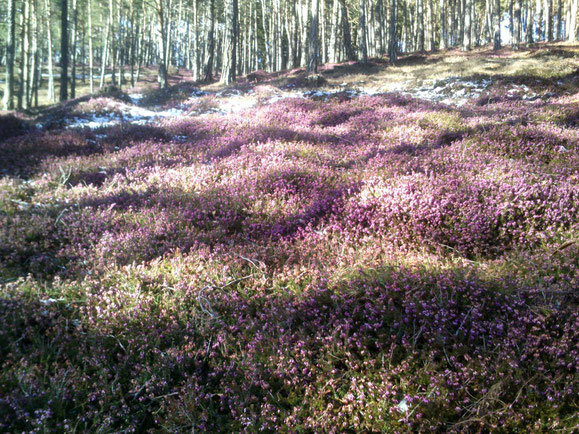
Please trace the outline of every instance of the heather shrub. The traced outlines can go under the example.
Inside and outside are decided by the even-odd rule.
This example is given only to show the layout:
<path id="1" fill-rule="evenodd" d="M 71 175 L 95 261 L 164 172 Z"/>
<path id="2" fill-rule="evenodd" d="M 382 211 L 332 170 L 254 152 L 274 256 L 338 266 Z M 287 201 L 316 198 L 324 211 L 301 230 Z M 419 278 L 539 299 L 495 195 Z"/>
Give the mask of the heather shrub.
<path id="1" fill-rule="evenodd" d="M 101 129 L 36 131 L 3 140 L 0 151 L 0 430 L 11 432 L 69 431 L 346 432 L 407 432 L 572 431 L 577 424 L 577 325 L 579 179 L 576 129 L 550 116 L 574 97 L 557 98 L 550 103 L 522 99 L 454 107 L 394 93 L 380 95 L 307 93 L 275 100 L 281 92 L 267 87 L 257 104 L 224 114 L 222 103 L 238 96 L 239 88 L 189 101 L 194 86 L 180 85 L 149 97 L 156 102 L 185 101 L 184 115 L 143 125 L 125 123 Z M 507 94 L 500 82 L 496 92 Z"/>
<path id="2" fill-rule="evenodd" d="M 0 115 L 0 124 L 2 127 L 0 130 L 0 142 L 10 138 L 22 135 L 29 131 L 29 127 L 26 122 L 11 114 L 7 115 Z"/>

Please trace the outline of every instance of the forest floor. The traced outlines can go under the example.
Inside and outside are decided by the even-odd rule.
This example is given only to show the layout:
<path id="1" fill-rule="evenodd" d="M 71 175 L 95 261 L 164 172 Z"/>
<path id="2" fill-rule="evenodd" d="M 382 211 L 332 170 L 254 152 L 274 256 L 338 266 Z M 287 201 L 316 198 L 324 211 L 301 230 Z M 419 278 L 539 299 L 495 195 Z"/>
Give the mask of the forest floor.
<path id="1" fill-rule="evenodd" d="M 34 112 L 0 116 L 0 431 L 288 431 L 305 432 L 382 431 L 572 431 L 578 428 L 579 250 L 579 47 L 560 44 L 519 51 L 445 52 L 404 57 L 393 67 L 384 60 L 323 66 L 313 79 L 300 69 L 278 73 L 255 72 L 228 87 L 193 83 L 186 75 L 173 75 L 169 90 L 156 91 L 152 75 L 133 89 L 78 99 Z"/>

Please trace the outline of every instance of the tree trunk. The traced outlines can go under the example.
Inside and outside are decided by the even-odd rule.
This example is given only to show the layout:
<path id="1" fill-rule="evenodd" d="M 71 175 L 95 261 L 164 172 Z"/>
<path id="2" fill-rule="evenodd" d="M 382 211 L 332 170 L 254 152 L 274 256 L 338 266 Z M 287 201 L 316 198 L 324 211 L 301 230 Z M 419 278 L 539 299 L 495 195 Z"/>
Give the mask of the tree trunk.
<path id="1" fill-rule="evenodd" d="M 308 54 L 307 73 L 317 73 L 319 58 L 318 60 L 319 50 L 318 28 L 319 20 L 319 0 L 312 0 L 311 7 L 310 18 L 309 37 Z"/>
<path id="2" fill-rule="evenodd" d="M 19 93 L 19 107 L 28 108 L 29 96 L 30 72 L 30 2 L 26 1 L 23 6 L 22 29 L 22 70 Z"/>
<path id="3" fill-rule="evenodd" d="M 61 58 L 60 64 L 61 68 L 60 87 L 60 102 L 64 101 L 68 99 L 68 63 L 69 58 L 68 29 L 68 0 L 61 0 Z"/>
<path id="4" fill-rule="evenodd" d="M 73 15 L 72 24 L 72 31 L 71 29 L 72 37 L 72 44 L 71 67 L 70 90 L 70 96 L 73 100 L 76 96 L 76 67 L 77 35 L 77 0 L 72 0 L 72 11 Z"/>
<path id="5" fill-rule="evenodd" d="M 158 82 L 159 88 L 164 89 L 168 88 L 168 79 L 167 75 L 166 58 L 167 43 L 165 21 L 164 4 L 164 0 L 156 0 L 156 9 L 158 29 L 157 31 L 158 53 L 157 59 L 158 61 Z"/>
<path id="6" fill-rule="evenodd" d="M 341 5 L 342 20 L 342 24 L 343 40 L 345 52 L 347 60 L 352 61 L 357 59 L 356 53 L 352 45 L 351 29 L 349 19 L 347 6 L 345 0 L 339 0 Z"/>
<path id="7" fill-rule="evenodd" d="M 366 4 L 365 0 L 359 0 L 359 13 L 358 36 L 358 43 L 360 56 L 363 63 L 367 63 L 368 58 L 367 35 L 367 25 L 366 21 L 367 17 Z"/>
<path id="8" fill-rule="evenodd" d="M 390 12 L 389 35 L 389 43 L 388 48 L 389 62 L 394 63 L 397 59 L 397 0 L 390 0 Z"/>
<path id="9" fill-rule="evenodd" d="M 513 11 L 514 16 L 513 18 L 512 41 L 512 47 L 516 50 L 520 49 L 521 35 L 521 0 L 514 0 Z"/>
<path id="10" fill-rule="evenodd" d="M 563 12 L 563 4 L 562 0 L 558 0 L 557 5 L 557 20 L 556 35 L 556 39 L 559 41 L 563 39 L 563 33 L 562 35 L 563 25 L 563 20 L 562 16 Z"/>
<path id="11" fill-rule="evenodd" d="M 29 77 L 28 96 L 27 106 L 32 106 L 34 96 L 37 90 L 38 74 L 38 23 L 37 0 L 30 0 L 31 15 L 31 30 L 30 34 L 31 42 L 31 52 L 30 61 L 31 61 Z"/>
<path id="12" fill-rule="evenodd" d="M 203 81 L 208 82 L 212 81 L 213 65 L 214 60 L 215 44 L 215 4 L 215 0 L 210 0 L 209 7 L 209 19 L 210 27 L 208 31 L 207 38 L 207 58 L 205 63 L 204 76 Z"/>
<path id="13" fill-rule="evenodd" d="M 579 0 L 570 0 L 569 8 L 570 12 L 569 26 L 568 33 L 568 40 L 574 43 L 577 39 L 577 17 Z"/>
<path id="14" fill-rule="evenodd" d="M 93 73 L 94 63 L 93 40 L 92 13 L 92 0 L 88 0 L 88 26 L 89 36 L 88 40 L 89 48 L 89 90 L 92 95 L 94 92 L 94 82 Z"/>
<path id="15" fill-rule="evenodd" d="M 464 21 L 462 41 L 462 51 L 469 51 L 471 48 L 471 16 L 472 0 L 465 0 L 465 9 L 463 12 L 464 17 Z"/>
<path id="16" fill-rule="evenodd" d="M 500 6 L 500 0 L 493 0 L 494 3 L 493 8 L 493 50 L 495 51 L 500 50 L 501 46 L 500 27 L 500 13 L 501 15 Z"/>
<path id="17" fill-rule="evenodd" d="M 552 0 L 544 0 L 544 8 L 545 30 L 545 40 L 549 41 L 553 41 L 553 25 L 552 4 Z"/>
<path id="18" fill-rule="evenodd" d="M 226 11 L 226 26 L 223 48 L 223 65 L 221 79 L 221 83 L 225 84 L 229 84 L 236 80 L 237 58 L 238 26 L 238 0 L 227 0 Z"/>
<path id="19" fill-rule="evenodd" d="M 13 95 L 14 87 L 14 74 L 15 52 L 16 13 L 15 0 L 8 0 L 8 10 L 7 15 L 9 20 L 8 29 L 6 55 L 6 80 L 3 101 L 4 110 L 12 110 L 14 107 Z"/>
<path id="20" fill-rule="evenodd" d="M 533 43 L 534 39 L 533 40 L 534 18 L 533 0 L 527 0 L 527 15 L 526 24 L 525 43 L 529 44 Z"/>
<path id="21" fill-rule="evenodd" d="M 446 15 L 447 11 L 447 6 L 445 1 L 441 1 L 440 6 L 440 46 L 439 46 L 441 50 L 445 50 L 447 47 L 447 19 Z"/>

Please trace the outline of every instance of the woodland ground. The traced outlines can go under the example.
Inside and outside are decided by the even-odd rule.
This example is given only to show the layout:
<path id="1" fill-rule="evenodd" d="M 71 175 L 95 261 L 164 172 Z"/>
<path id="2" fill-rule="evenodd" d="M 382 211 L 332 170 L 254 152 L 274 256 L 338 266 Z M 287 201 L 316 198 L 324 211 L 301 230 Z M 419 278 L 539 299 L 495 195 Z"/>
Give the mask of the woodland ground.
<path id="1" fill-rule="evenodd" d="M 306 432 L 381 431 L 573 431 L 579 429 L 578 409 L 579 315 L 577 311 L 579 202 L 579 47 L 566 45 L 538 46 L 530 50 L 462 53 L 456 51 L 406 57 L 393 66 L 378 58 L 367 64 L 324 65 L 319 78 L 307 80 L 302 69 L 274 74 L 255 72 L 229 88 L 191 83 L 185 75 L 173 76 L 170 90 L 154 91 L 154 78 L 126 92 L 115 91 L 0 119 L 0 429 L 11 432 L 229 431 Z"/>

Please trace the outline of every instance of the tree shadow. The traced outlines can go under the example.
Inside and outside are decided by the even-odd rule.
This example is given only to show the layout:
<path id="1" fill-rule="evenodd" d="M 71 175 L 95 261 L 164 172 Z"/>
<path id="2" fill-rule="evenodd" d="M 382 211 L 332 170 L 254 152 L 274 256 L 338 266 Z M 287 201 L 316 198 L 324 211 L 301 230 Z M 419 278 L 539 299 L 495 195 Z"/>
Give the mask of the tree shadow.
<path id="1" fill-rule="evenodd" d="M 149 140 L 167 141 L 169 137 L 165 129 L 159 126 L 130 124 L 113 126 L 92 130 L 86 129 L 51 131 L 35 131 L 6 140 L 0 143 L 0 154 L 4 157 L 0 159 L 0 174 L 28 179 L 38 174 L 43 168 L 43 163 L 54 158 L 74 156 L 88 156 L 114 152 L 120 149 L 131 146 L 138 142 Z"/>
<path id="2" fill-rule="evenodd" d="M 330 285 L 322 283 L 309 284 L 299 292 L 245 293 L 248 288 L 243 281 L 223 289 L 215 285 L 203 289 L 183 283 L 174 294 L 174 302 L 160 309 L 158 282 L 139 281 L 140 302 L 128 291 L 118 297 L 119 307 L 105 303 L 107 288 L 95 288 L 87 300 L 47 299 L 41 296 L 1 296 L 0 301 L 0 359 L 4 367 L 0 381 L 4 394 L 0 404 L 0 422 L 7 431 L 31 429 L 39 421 L 49 430 L 65 420 L 87 431 L 107 425 L 112 430 L 176 429 L 184 426 L 212 431 L 239 430 L 249 417 L 254 428 L 286 428 L 290 414 L 292 426 L 302 426 L 317 408 L 322 412 L 313 428 L 323 431 L 347 420 L 348 411 L 377 406 L 382 414 L 394 411 L 394 417 L 382 420 L 362 415 L 361 421 L 373 431 L 409 426 L 396 407 L 404 399 L 423 416 L 412 424 L 418 430 L 436 424 L 462 423 L 461 428 L 490 428 L 507 402 L 511 416 L 524 415 L 538 395 L 558 391 L 557 407 L 540 407 L 546 412 L 556 408 L 561 418 L 574 415 L 574 394 L 567 381 L 574 373 L 574 364 L 560 361 L 573 353 L 574 298 L 560 295 L 550 309 L 534 309 L 543 305 L 541 291 L 521 291 L 517 284 L 500 279 L 481 280 L 461 268 L 437 272 L 384 267 L 361 270 Z M 498 395 L 489 400 L 488 390 Z M 270 419 L 273 409 L 280 416 Z"/>

